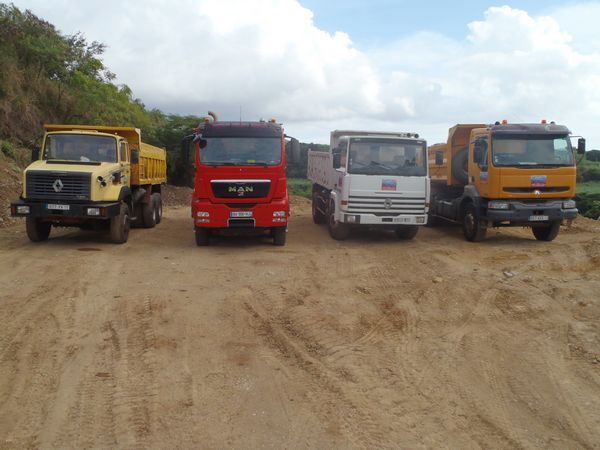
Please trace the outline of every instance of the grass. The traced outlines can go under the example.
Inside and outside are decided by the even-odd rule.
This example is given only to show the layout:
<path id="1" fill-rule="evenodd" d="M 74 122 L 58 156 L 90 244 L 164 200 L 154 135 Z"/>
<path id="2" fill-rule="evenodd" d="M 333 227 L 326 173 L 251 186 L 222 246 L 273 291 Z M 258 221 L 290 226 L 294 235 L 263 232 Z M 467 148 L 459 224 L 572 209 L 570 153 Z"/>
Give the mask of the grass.
<path id="1" fill-rule="evenodd" d="M 287 181 L 288 186 L 288 190 L 290 194 L 304 197 L 310 199 L 312 196 L 312 182 L 309 180 L 301 178 L 289 178 Z"/>
<path id="2" fill-rule="evenodd" d="M 600 182 L 590 181 L 592 182 L 588 182 L 578 183 L 576 189 L 577 194 L 581 194 L 600 195 Z"/>

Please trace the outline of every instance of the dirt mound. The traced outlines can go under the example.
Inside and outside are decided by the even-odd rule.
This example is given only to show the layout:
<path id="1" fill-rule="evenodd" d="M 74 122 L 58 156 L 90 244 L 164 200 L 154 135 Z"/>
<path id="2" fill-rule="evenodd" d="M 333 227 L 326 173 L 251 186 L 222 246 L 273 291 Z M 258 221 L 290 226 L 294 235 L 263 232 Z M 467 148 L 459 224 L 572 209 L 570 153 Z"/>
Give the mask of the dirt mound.
<path id="1" fill-rule="evenodd" d="M 21 193 L 22 187 L 22 169 L 16 164 L 14 160 L 7 158 L 4 154 L 0 153 L 0 227 L 6 226 L 12 224 L 21 219 L 15 219 L 10 217 L 10 203 L 18 199 Z"/>
<path id="2" fill-rule="evenodd" d="M 188 187 L 177 186 L 171 185 L 163 186 L 162 192 L 163 200 L 164 205 L 169 206 L 189 206 L 191 203 L 191 199 L 192 189 Z"/>

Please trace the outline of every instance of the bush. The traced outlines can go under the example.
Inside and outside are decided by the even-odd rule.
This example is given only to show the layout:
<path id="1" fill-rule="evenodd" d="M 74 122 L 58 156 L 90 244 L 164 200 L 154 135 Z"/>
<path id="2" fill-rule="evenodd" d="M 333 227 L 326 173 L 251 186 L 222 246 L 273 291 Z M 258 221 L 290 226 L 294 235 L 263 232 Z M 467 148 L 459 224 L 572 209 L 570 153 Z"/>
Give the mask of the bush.
<path id="1" fill-rule="evenodd" d="M 9 142 L 2 142 L 1 146 L 0 144 L 0 149 L 5 156 L 9 158 L 14 159 L 15 155 L 13 147 Z"/>

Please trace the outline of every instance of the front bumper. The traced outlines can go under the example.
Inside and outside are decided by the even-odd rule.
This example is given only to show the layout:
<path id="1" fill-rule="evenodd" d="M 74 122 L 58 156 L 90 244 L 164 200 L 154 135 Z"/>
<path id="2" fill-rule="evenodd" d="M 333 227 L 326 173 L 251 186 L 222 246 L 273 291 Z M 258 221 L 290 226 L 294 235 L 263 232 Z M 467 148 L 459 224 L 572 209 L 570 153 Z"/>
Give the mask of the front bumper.
<path id="1" fill-rule="evenodd" d="M 287 227 L 289 216 L 289 203 L 287 199 L 281 199 L 279 200 L 274 200 L 268 203 L 244 204 L 238 204 L 234 206 L 230 204 L 218 203 L 213 203 L 209 201 L 199 201 L 197 200 L 192 202 L 192 215 L 196 227 L 211 228 L 262 228 Z"/>
<path id="2" fill-rule="evenodd" d="M 63 219 L 76 219 L 89 220 L 94 219 L 98 220 L 109 219 L 120 214 L 120 202 L 100 202 L 72 203 L 61 201 L 51 202 L 33 202 L 21 199 L 11 204 L 11 215 L 14 217 L 32 217 L 46 219 L 59 222 Z M 89 214 L 89 209 L 98 210 L 98 214 Z M 59 205 L 62 209 L 53 209 L 53 205 Z M 28 212 L 19 212 L 28 208 Z"/>
<path id="3" fill-rule="evenodd" d="M 402 214 L 400 215 L 380 216 L 373 214 L 359 214 L 342 211 L 340 212 L 341 222 L 357 225 L 370 225 L 374 226 L 379 225 L 423 225 L 427 223 L 427 215 L 406 215 Z"/>
<path id="4" fill-rule="evenodd" d="M 551 201 L 532 203 L 526 203 L 515 201 L 507 201 L 509 208 L 504 210 L 498 209 L 486 209 L 485 219 L 491 222 L 531 223 L 532 223 L 531 217 L 548 216 L 547 222 L 560 221 L 567 219 L 575 219 L 578 213 L 577 208 L 563 208 L 563 200 Z"/>

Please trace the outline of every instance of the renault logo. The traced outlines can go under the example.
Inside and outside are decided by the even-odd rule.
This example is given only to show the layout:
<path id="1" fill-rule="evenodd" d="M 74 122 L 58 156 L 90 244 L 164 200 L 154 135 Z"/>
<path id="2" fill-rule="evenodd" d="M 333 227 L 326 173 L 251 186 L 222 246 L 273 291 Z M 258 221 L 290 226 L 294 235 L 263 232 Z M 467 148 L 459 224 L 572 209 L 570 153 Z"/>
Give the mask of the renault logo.
<path id="1" fill-rule="evenodd" d="M 534 190 L 534 195 L 539 198 L 540 196 L 541 198 L 541 191 L 539 190 Z"/>
<path id="2" fill-rule="evenodd" d="M 60 179 L 56 179 L 52 186 L 54 190 L 54 191 L 58 193 L 61 192 L 64 186 L 62 181 Z"/>
<path id="3" fill-rule="evenodd" d="M 384 205 L 385 209 L 390 209 L 392 206 L 392 200 L 390 198 L 386 198 L 384 201 Z"/>

